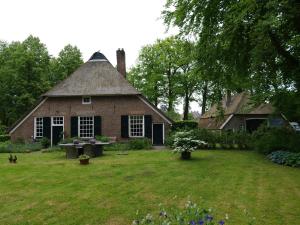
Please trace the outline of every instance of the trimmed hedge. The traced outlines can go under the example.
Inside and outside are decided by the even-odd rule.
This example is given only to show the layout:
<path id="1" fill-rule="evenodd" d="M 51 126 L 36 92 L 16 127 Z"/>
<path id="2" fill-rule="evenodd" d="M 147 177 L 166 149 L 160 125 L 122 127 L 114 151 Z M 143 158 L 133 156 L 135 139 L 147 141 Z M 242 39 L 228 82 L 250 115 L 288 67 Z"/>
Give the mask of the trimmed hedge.
<path id="1" fill-rule="evenodd" d="M 300 152 L 300 134 L 290 129 L 284 128 L 275 128 L 261 127 L 256 131 L 252 134 L 253 138 L 253 142 L 252 147 L 255 150 L 264 154 L 269 154 L 272 152 L 277 151 Z"/>
<path id="2" fill-rule="evenodd" d="M 36 142 L 37 143 L 32 143 L 20 144 L 12 143 L 9 141 L 4 142 L 0 143 L 0 153 L 25 153 L 34 151 L 38 151 L 42 149 L 43 148 L 41 144 L 42 143 Z"/>
<path id="3" fill-rule="evenodd" d="M 0 142 L 4 142 L 10 140 L 10 135 L 0 135 Z"/>
<path id="4" fill-rule="evenodd" d="M 173 123 L 172 128 L 173 131 L 180 130 L 189 130 L 196 129 L 198 126 L 198 122 L 196 121 L 189 120 L 186 120 L 182 121 L 177 121 Z"/>

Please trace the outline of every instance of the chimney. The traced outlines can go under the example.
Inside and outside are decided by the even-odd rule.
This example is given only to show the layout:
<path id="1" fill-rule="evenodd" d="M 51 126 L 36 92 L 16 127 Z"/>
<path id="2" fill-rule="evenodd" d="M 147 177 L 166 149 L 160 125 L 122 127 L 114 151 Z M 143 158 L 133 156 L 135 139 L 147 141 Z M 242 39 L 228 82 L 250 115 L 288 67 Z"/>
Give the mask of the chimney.
<path id="1" fill-rule="evenodd" d="M 126 70 L 125 57 L 125 53 L 124 49 L 119 49 L 116 51 L 117 61 L 117 68 L 118 72 L 122 74 L 124 77 L 125 79 L 126 77 Z"/>

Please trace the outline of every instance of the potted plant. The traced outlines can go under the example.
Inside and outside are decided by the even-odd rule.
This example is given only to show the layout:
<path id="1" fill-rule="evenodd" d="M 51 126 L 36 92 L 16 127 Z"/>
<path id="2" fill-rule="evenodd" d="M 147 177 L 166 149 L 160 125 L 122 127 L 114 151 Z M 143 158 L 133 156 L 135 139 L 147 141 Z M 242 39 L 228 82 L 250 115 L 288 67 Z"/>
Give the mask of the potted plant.
<path id="1" fill-rule="evenodd" d="M 174 147 L 173 153 L 180 153 L 182 159 L 190 159 L 191 157 L 191 153 L 202 146 L 207 145 L 207 143 L 203 141 L 197 140 L 193 136 L 191 132 L 177 132 L 175 135 L 173 147 Z"/>
<path id="2" fill-rule="evenodd" d="M 84 154 L 83 154 L 79 156 L 79 160 L 81 165 L 84 165 L 89 164 L 89 161 L 90 157 L 88 155 Z"/>

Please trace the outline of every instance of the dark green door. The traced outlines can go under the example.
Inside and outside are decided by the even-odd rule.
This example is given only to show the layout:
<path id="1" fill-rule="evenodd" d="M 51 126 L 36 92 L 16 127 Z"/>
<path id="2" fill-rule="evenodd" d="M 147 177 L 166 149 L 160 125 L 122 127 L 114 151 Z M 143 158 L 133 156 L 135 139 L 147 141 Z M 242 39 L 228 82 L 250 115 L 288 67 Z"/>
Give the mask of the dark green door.
<path id="1" fill-rule="evenodd" d="M 63 138 L 63 126 L 52 126 L 52 145 L 57 145 L 59 141 Z"/>
<path id="2" fill-rule="evenodd" d="M 153 145 L 162 145 L 164 144 L 163 135 L 163 124 L 153 124 Z"/>

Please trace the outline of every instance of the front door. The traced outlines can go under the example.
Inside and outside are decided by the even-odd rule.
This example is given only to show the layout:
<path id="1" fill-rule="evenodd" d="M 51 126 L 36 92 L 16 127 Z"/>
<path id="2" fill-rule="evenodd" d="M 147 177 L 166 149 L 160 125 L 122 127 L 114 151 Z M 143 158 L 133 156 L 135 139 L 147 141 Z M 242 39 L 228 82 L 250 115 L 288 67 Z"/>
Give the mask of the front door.
<path id="1" fill-rule="evenodd" d="M 52 145 L 57 145 L 59 141 L 63 138 L 63 126 L 53 126 L 52 129 Z"/>
<path id="2" fill-rule="evenodd" d="M 51 145 L 57 145 L 59 141 L 63 139 L 64 138 L 63 134 L 64 130 L 64 117 L 60 116 L 55 116 L 57 117 L 52 117 L 52 126 L 51 141 Z"/>
<path id="3" fill-rule="evenodd" d="M 163 145 L 164 143 L 164 129 L 163 131 L 164 126 L 161 122 L 160 124 L 153 124 L 153 145 Z"/>

